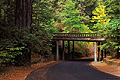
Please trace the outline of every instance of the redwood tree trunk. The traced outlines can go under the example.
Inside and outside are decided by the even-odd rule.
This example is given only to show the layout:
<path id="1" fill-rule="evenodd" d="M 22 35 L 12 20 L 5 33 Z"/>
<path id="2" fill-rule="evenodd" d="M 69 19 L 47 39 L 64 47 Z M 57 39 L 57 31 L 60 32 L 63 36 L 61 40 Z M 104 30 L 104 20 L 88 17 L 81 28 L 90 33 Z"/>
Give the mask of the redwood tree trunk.
<path id="1" fill-rule="evenodd" d="M 31 26 L 32 22 L 32 0 L 16 0 L 16 19 L 15 23 L 16 21 L 16 26 L 19 28 L 23 28 Z"/>
<path id="2" fill-rule="evenodd" d="M 16 14 L 15 18 L 15 22 L 16 24 L 15 25 L 19 28 L 17 29 L 27 28 L 25 27 L 30 27 L 32 23 L 32 0 L 16 0 L 16 11 L 15 15 Z M 31 52 L 25 49 L 24 51 L 23 49 L 23 54 L 18 56 L 17 55 L 17 60 L 16 65 L 31 65 Z"/>

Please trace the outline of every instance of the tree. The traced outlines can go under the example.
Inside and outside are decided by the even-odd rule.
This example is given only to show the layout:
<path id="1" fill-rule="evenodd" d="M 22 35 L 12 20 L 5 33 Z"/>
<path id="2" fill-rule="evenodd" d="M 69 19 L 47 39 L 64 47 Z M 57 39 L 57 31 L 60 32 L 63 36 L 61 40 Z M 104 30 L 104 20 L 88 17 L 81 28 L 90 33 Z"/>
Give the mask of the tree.
<path id="1" fill-rule="evenodd" d="M 18 28 L 19 29 L 23 29 L 27 27 L 31 27 L 32 21 L 32 0 L 16 0 L 16 15 L 15 19 L 16 21 L 16 25 Z M 29 50 L 25 48 L 24 50 L 23 48 L 23 54 L 22 55 L 18 55 L 16 58 L 16 62 L 17 60 L 16 65 L 24 65 L 22 64 L 27 65 L 31 65 L 31 52 L 30 48 Z M 20 46 L 20 45 L 21 44 L 17 45 Z M 29 45 L 25 46 L 28 47 L 28 46 Z"/>
<path id="2" fill-rule="evenodd" d="M 32 23 L 32 0 L 16 0 L 16 26 L 19 28 L 23 28 L 30 27 Z"/>

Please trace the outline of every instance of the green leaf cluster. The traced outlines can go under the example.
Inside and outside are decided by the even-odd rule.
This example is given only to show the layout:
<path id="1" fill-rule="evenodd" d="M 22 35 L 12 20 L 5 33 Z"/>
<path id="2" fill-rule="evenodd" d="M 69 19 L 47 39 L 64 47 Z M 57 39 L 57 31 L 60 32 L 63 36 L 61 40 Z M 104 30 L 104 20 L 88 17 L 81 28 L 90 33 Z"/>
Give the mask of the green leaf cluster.
<path id="1" fill-rule="evenodd" d="M 87 18 L 83 16 L 82 13 L 81 9 L 80 9 L 77 7 L 78 3 L 78 2 L 70 0 L 68 1 L 59 1 L 58 4 L 59 7 L 56 12 L 56 17 L 58 20 L 57 19 L 56 23 L 60 23 L 59 22 L 66 25 L 66 27 L 62 27 L 60 28 L 64 31 L 62 32 L 68 32 L 66 33 L 73 32 L 85 32 L 89 31 L 90 32 L 89 28 L 86 24 L 85 26 L 84 20 Z"/>

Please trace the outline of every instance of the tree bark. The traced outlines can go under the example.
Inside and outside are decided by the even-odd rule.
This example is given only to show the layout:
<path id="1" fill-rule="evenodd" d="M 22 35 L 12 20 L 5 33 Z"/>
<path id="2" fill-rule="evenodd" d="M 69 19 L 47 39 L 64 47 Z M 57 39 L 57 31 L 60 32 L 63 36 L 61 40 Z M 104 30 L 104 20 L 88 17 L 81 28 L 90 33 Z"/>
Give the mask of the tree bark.
<path id="1" fill-rule="evenodd" d="M 21 29 L 21 28 L 30 27 L 32 23 L 32 0 L 16 0 L 16 14 L 15 18 L 16 16 L 15 22 L 17 27 Z"/>
<path id="2" fill-rule="evenodd" d="M 16 0 L 16 11 L 15 15 L 16 13 L 15 20 L 15 24 L 18 29 L 27 28 L 25 27 L 30 27 L 32 23 L 32 0 Z M 18 56 L 17 60 L 17 64 L 15 65 L 31 65 L 31 51 L 25 49 L 23 52 L 23 54 Z"/>

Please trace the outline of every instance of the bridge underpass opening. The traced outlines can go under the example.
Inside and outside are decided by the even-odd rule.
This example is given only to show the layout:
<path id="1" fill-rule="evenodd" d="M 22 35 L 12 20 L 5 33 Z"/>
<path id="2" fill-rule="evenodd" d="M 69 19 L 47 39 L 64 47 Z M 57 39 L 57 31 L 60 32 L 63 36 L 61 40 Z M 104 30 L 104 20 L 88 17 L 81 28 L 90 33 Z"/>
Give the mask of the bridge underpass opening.
<path id="1" fill-rule="evenodd" d="M 64 53 L 65 48 L 64 47 L 64 42 L 65 42 L 63 39 L 62 44 L 62 49 L 58 47 L 60 47 L 58 43 L 58 41 L 56 41 L 56 60 L 58 61 L 62 59 L 63 60 L 73 60 L 76 58 L 74 57 L 78 55 L 75 53 L 75 41 L 72 41 L 72 50 L 70 47 L 70 41 L 67 41 L 68 45 L 67 54 L 65 51 Z M 94 43 L 94 61 L 98 61 L 96 60 L 100 61 L 100 48 L 98 48 L 98 56 L 97 54 L 97 43 L 99 44 L 101 42 L 95 42 Z M 104 55 L 101 53 L 102 56 L 101 57 Z M 72 52 L 70 52 L 71 49 Z M 62 50 L 62 51 L 58 51 L 61 50 Z M 58 53 L 61 52 L 63 53 Z M 98 57 L 98 60 L 97 58 Z"/>

